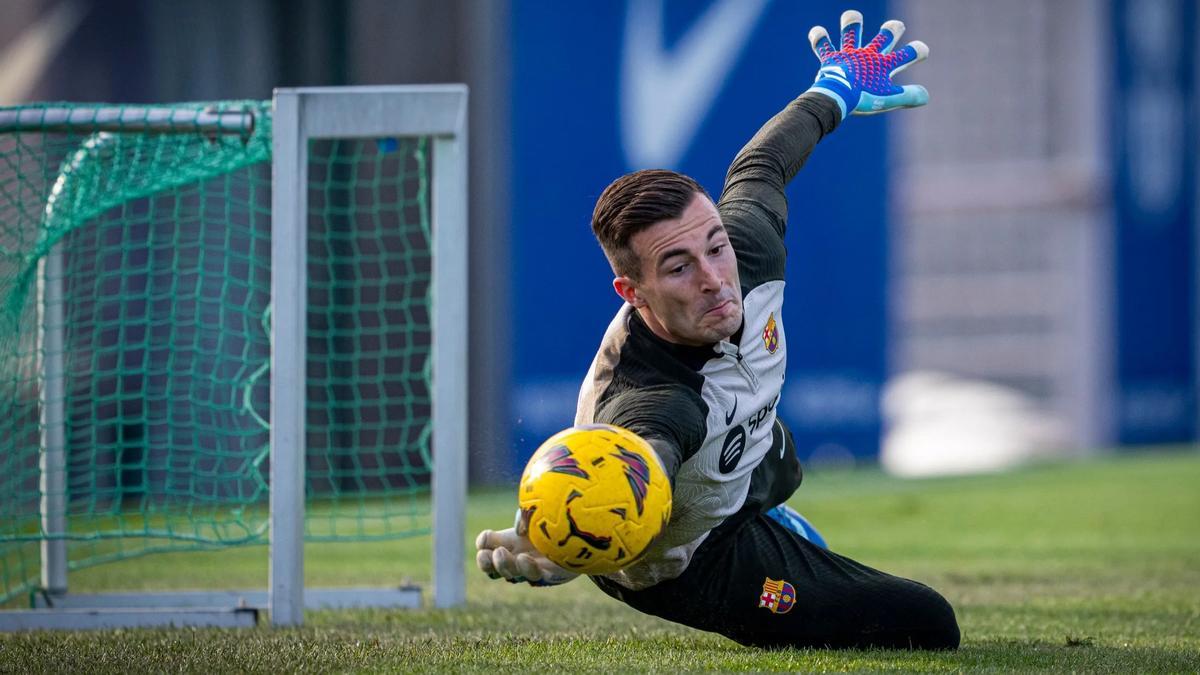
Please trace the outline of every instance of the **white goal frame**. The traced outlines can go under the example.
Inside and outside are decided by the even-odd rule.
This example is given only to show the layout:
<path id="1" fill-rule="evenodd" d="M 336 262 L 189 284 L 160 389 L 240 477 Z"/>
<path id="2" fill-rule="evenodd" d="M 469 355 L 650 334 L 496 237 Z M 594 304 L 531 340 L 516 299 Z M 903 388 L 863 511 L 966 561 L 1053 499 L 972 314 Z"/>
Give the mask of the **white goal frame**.
<path id="1" fill-rule="evenodd" d="M 467 382 L 467 90 L 465 85 L 409 86 L 276 89 L 273 122 L 272 282 L 271 431 L 271 544 L 269 585 L 271 620 L 275 625 L 299 625 L 303 618 L 303 531 L 304 517 L 306 276 L 307 270 L 307 198 L 308 142 L 313 139 L 411 137 L 433 137 L 433 174 L 431 183 L 432 277 L 432 391 L 434 603 L 437 607 L 457 606 L 465 600 L 464 549 L 467 463 L 466 438 Z"/>
<path id="2" fill-rule="evenodd" d="M 274 626 L 300 625 L 305 607 L 421 606 L 420 590 L 412 587 L 371 589 L 305 589 L 303 552 L 305 507 L 307 243 L 308 145 L 314 139 L 425 137 L 432 140 L 431 208 L 432 262 L 431 296 L 433 580 L 433 605 L 442 609 L 465 603 L 465 508 L 467 481 L 468 230 L 467 225 L 467 86 L 449 85 L 288 88 L 274 90 L 272 157 L 270 513 L 269 588 L 265 591 L 80 594 L 67 593 L 67 540 L 53 535 L 41 542 L 43 594 L 36 597 L 37 609 L 0 612 L 0 630 L 117 628 L 135 626 L 247 626 L 256 624 L 258 610 L 267 608 Z M 43 354 L 41 502 L 43 530 L 51 535 L 67 532 L 62 346 L 63 336 L 61 255 L 56 246 L 44 259 L 39 277 L 39 337 Z M 144 131 L 148 133 L 245 132 L 254 120 L 240 113 L 187 112 L 174 109 L 129 107 L 108 109 L 82 119 L 72 109 L 40 110 L 28 117 L 0 115 L 0 130 Z"/>

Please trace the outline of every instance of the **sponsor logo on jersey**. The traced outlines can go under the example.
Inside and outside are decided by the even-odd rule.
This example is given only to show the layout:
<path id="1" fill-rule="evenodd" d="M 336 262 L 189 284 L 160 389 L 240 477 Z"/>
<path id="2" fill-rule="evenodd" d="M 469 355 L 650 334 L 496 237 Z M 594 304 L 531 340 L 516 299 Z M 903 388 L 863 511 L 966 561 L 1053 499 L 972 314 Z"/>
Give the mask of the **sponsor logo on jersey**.
<path id="1" fill-rule="evenodd" d="M 779 346 L 779 339 L 777 323 L 773 311 L 770 315 L 762 333 L 762 338 L 768 353 L 773 354 L 776 352 Z"/>
<path id="2" fill-rule="evenodd" d="M 732 428 L 728 433 L 725 438 L 719 459 L 719 471 L 724 474 L 732 472 L 737 466 L 742 456 L 746 446 L 746 432 L 743 426 L 739 425 Z"/>
<path id="3" fill-rule="evenodd" d="M 725 414 L 725 421 L 726 425 L 731 425 L 736 414 L 737 409 L 738 405 L 738 400 L 735 394 L 734 399 L 733 409 Z"/>
<path id="4" fill-rule="evenodd" d="M 748 419 L 748 424 L 750 433 L 754 433 L 765 421 L 775 408 L 780 397 L 778 394 L 774 399 Z"/>
<path id="5" fill-rule="evenodd" d="M 767 577 L 764 582 L 762 592 L 759 599 L 758 607 L 767 609 L 776 614 L 785 614 L 791 610 L 795 603 L 796 597 L 794 587 L 789 583 L 783 580 L 774 580 Z"/>

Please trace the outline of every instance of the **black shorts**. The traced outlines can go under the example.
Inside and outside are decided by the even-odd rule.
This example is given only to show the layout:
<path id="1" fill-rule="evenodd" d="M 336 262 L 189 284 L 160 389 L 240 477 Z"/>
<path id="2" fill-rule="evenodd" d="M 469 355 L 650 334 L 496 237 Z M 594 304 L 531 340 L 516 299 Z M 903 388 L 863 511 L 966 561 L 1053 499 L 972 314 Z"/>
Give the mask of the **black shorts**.
<path id="1" fill-rule="evenodd" d="M 941 595 L 925 585 L 879 571 L 815 545 L 762 513 L 791 494 L 770 494 L 773 490 L 758 490 L 742 510 L 716 528 L 698 548 L 683 575 L 640 591 L 631 591 L 603 577 L 591 577 L 602 590 L 637 610 L 695 628 L 718 633 L 745 645 L 769 647 L 952 649 L 959 645 L 960 633 L 953 609 Z M 789 465 L 796 461 L 789 452 L 775 462 Z M 799 481 L 799 465 L 795 466 L 796 480 L 792 487 Z M 775 475 L 787 474 L 774 468 Z"/>
<path id="2" fill-rule="evenodd" d="M 699 629 L 718 633 L 745 645 L 768 647 L 951 649 L 959 645 L 960 633 L 952 607 L 940 594 L 921 583 L 889 575 L 812 544 L 765 515 L 757 515 L 725 533 L 715 531 L 698 549 L 681 577 L 633 592 L 607 579 L 592 577 L 601 589 L 637 610 Z"/>

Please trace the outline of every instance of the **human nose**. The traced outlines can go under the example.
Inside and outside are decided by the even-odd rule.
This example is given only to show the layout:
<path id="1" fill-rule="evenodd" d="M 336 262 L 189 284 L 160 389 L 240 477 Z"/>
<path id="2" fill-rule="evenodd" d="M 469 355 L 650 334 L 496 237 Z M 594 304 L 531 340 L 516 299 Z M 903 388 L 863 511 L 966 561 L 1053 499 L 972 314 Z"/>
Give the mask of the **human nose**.
<path id="1" fill-rule="evenodd" d="M 718 291 L 722 285 L 721 277 L 716 267 L 710 262 L 706 260 L 702 260 L 698 266 L 700 287 L 703 292 L 710 293 Z"/>

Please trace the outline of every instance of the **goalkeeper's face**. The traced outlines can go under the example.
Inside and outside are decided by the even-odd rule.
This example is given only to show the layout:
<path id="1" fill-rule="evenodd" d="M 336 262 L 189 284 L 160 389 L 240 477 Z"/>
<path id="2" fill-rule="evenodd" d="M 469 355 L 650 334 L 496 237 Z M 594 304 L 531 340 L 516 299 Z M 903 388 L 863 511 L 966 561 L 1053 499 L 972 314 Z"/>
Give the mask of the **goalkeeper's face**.
<path id="1" fill-rule="evenodd" d="M 642 268 L 639 280 L 621 276 L 614 279 L 614 287 L 625 300 L 638 309 L 651 330 L 668 341 L 688 345 L 705 345 L 727 339 L 741 326 L 742 304 L 736 257 L 718 212 L 711 200 L 697 193 L 678 219 L 663 220 L 632 236 L 629 243 Z"/>

